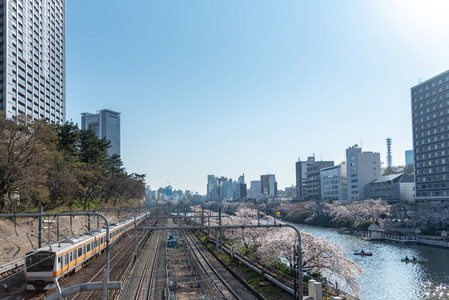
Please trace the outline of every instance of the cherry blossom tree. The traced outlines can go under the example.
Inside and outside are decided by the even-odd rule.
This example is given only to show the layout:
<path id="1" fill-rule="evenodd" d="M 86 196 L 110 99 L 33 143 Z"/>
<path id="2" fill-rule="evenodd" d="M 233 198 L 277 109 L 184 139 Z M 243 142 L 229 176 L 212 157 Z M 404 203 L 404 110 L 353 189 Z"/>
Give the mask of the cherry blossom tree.
<path id="1" fill-rule="evenodd" d="M 449 223 L 449 203 L 446 201 L 428 201 L 424 202 L 417 202 L 411 205 L 404 204 L 404 208 L 407 213 L 408 220 L 407 225 L 415 227 L 419 227 L 423 229 L 433 227 L 437 230 L 441 230 L 446 229 Z"/>
<path id="2" fill-rule="evenodd" d="M 363 270 L 360 266 L 346 256 L 343 249 L 338 245 L 330 242 L 324 238 L 317 238 L 308 233 L 301 231 L 302 249 L 303 263 L 302 268 L 309 273 L 320 274 L 324 276 L 329 280 L 340 282 L 340 287 L 345 286 L 348 292 L 357 296 L 360 291 L 359 277 Z M 235 247 L 233 249 L 241 249 L 244 247 L 250 251 L 253 256 L 268 265 L 273 265 L 278 264 L 280 260 L 288 261 L 292 266 L 293 250 L 293 246 L 297 240 L 296 233 L 289 228 L 283 227 L 284 228 L 228 229 L 223 230 L 224 238 Z M 228 218 L 222 218 L 222 225 L 255 225 L 259 222 L 262 224 L 274 223 L 274 218 L 251 208 L 244 207 L 237 210 L 234 217 Z M 192 211 L 201 212 L 201 207 L 192 207 Z M 214 217 L 210 224 L 217 225 L 219 221 Z"/>
<path id="3" fill-rule="evenodd" d="M 351 219 L 355 220 L 354 225 L 357 226 L 366 221 L 374 221 L 378 222 L 381 227 L 383 226 L 386 218 L 389 215 L 391 206 L 386 201 L 369 199 L 370 200 L 366 200 L 356 201 L 349 204 L 345 204 L 337 203 L 329 204 L 329 208 L 330 214 L 334 220 L 343 219 Z"/>

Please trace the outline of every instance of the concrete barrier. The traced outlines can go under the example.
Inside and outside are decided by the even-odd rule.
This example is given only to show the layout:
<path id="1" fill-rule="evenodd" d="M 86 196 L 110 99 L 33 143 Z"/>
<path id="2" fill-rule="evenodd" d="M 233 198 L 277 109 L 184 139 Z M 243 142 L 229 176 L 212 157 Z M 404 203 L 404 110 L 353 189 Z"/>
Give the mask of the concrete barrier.
<path id="1" fill-rule="evenodd" d="M 322 293 L 322 285 L 321 283 L 316 281 L 317 280 L 309 280 L 309 297 L 310 297 L 314 300 L 323 300 Z"/>

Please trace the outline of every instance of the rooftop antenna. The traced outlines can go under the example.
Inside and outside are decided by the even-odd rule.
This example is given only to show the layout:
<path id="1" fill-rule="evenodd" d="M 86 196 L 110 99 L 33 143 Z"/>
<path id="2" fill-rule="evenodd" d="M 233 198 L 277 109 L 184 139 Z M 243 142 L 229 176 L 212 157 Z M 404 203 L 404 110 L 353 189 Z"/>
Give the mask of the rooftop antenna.
<path id="1" fill-rule="evenodd" d="M 363 148 L 363 144 L 362 139 L 361 137 L 360 148 L 364 149 Z"/>

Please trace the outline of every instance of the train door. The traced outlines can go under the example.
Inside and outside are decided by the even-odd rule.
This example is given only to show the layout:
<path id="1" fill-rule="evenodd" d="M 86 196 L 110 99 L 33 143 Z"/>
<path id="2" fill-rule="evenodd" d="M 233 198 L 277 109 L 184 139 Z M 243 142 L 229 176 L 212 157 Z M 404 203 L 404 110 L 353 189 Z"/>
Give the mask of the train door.
<path id="1" fill-rule="evenodd" d="M 62 271 L 64 265 L 63 258 L 64 257 L 60 256 L 58 258 L 59 269 Z"/>
<path id="2" fill-rule="evenodd" d="M 68 270 L 69 260 L 69 254 L 68 253 L 64 255 L 64 264 L 67 268 Z"/>
<path id="3" fill-rule="evenodd" d="M 77 257 L 80 258 L 82 256 L 83 252 L 83 251 L 82 247 L 79 247 L 78 249 L 78 253 Z"/>

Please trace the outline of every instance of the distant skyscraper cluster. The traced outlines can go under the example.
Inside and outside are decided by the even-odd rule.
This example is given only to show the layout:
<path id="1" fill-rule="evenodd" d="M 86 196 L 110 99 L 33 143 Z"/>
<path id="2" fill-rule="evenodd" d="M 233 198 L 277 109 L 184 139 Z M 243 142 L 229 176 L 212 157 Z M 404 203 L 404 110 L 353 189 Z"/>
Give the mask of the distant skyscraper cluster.
<path id="1" fill-rule="evenodd" d="M 66 74 L 65 19 L 66 13 L 64 0 L 29 0 L 13 1 L 1 0 L 0 4 L 1 18 L 0 27 L 1 41 L 0 54 L 2 62 L 0 92 L 0 109 L 5 111 L 7 117 L 22 122 L 32 121 L 38 119 L 47 119 L 54 124 L 61 124 L 65 122 L 66 98 L 65 88 L 66 84 L 65 78 Z"/>
<path id="2" fill-rule="evenodd" d="M 247 194 L 247 188 L 245 182 L 244 174 L 239 176 L 238 180 L 234 182 L 231 178 L 221 177 L 217 177 L 213 175 L 208 175 L 207 186 L 207 199 L 214 201 L 231 200 L 240 200 L 246 198 Z"/>
<path id="3" fill-rule="evenodd" d="M 82 113 L 81 122 L 81 128 L 85 130 L 90 128 L 96 133 L 97 137 L 101 138 L 105 138 L 111 142 L 111 146 L 108 150 L 109 157 L 113 155 L 113 154 L 120 155 L 120 113 L 106 109 L 102 109 L 97 114 L 87 113 Z"/>
<path id="4" fill-rule="evenodd" d="M 175 201 L 187 199 L 190 200 L 198 200 L 203 198 L 197 192 L 193 193 L 192 191 L 188 190 L 183 191 L 179 189 L 180 190 L 173 189 L 171 185 L 164 187 L 161 187 L 156 190 L 152 190 L 150 186 L 147 186 L 145 191 L 146 199 L 146 204 L 150 206 L 152 202 L 154 205 L 156 201 L 160 201 L 175 200 Z"/>

